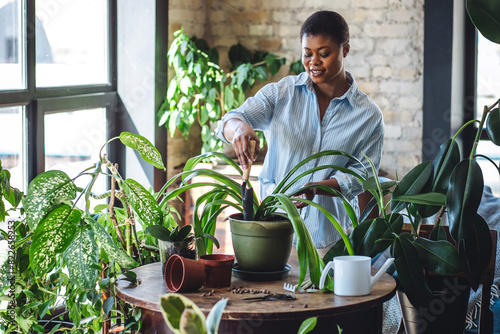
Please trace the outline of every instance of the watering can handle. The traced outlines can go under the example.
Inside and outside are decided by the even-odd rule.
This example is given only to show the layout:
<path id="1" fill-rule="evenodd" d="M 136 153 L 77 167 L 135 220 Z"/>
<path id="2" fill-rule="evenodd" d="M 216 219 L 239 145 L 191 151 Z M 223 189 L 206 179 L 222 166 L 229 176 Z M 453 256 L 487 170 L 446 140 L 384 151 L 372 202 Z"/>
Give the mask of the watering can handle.
<path id="1" fill-rule="evenodd" d="M 392 258 L 388 258 L 384 264 L 378 271 L 375 275 L 370 278 L 370 288 L 380 279 L 382 275 L 386 270 L 394 261 L 396 259 Z"/>
<path id="2" fill-rule="evenodd" d="M 322 272 L 319 282 L 319 288 L 321 291 L 324 287 L 324 282 L 328 273 L 330 269 L 334 269 L 334 261 L 331 261 L 327 263 Z"/>
<path id="3" fill-rule="evenodd" d="M 250 170 L 252 165 L 252 161 L 251 159 L 248 163 L 248 167 L 243 172 L 243 180 L 246 180 L 246 182 L 249 178 Z M 256 141 L 252 140 L 250 140 L 249 145 L 250 145 L 249 150 L 251 156 L 253 156 L 255 151 Z"/>

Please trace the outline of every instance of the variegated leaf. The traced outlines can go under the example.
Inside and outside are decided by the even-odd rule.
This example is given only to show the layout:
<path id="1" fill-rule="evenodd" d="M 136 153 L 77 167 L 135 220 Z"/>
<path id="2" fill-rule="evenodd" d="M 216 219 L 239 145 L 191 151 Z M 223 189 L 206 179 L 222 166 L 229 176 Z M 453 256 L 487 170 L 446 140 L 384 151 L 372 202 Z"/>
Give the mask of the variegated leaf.
<path id="1" fill-rule="evenodd" d="M 100 248 L 104 250 L 110 259 L 114 260 L 122 267 L 126 268 L 130 268 L 138 266 L 137 262 L 115 244 L 103 226 L 96 221 L 90 218 L 86 218 L 86 222 L 90 224 L 94 232 L 95 238 Z"/>
<path id="2" fill-rule="evenodd" d="M 94 289 L 98 276 L 98 271 L 91 266 L 97 264 L 98 260 L 98 247 L 95 241 L 93 231 L 89 225 L 81 225 L 78 228 L 72 242 L 63 254 L 63 256 L 67 266 L 70 279 L 81 289 Z"/>
<path id="3" fill-rule="evenodd" d="M 123 184 L 123 189 L 127 195 L 129 199 L 132 206 L 139 216 L 143 222 L 147 225 L 161 225 L 163 217 L 162 211 L 154 198 L 143 186 L 136 181 L 132 179 L 127 179 Z"/>
<path id="4" fill-rule="evenodd" d="M 33 238 L 29 253 L 31 265 L 35 272 L 42 274 L 51 270 L 55 264 L 57 255 L 65 251 L 73 239 L 77 226 L 81 219 L 82 215 L 82 211 L 65 204 L 61 204 L 45 216 L 40 222 L 34 232 Z"/>
<path id="5" fill-rule="evenodd" d="M 63 202 L 73 200 L 76 196 L 76 187 L 68 176 L 63 171 L 52 170 L 40 174 L 29 184 L 28 191 L 24 204 L 28 223 L 31 229 L 36 229 L 38 224 L 47 213 Z"/>
<path id="6" fill-rule="evenodd" d="M 149 140 L 144 137 L 139 135 L 126 132 L 122 132 L 120 135 L 120 139 L 123 144 L 129 147 L 138 151 L 143 159 L 154 166 L 159 169 L 165 169 L 160 153 L 158 151 L 152 144 Z"/>

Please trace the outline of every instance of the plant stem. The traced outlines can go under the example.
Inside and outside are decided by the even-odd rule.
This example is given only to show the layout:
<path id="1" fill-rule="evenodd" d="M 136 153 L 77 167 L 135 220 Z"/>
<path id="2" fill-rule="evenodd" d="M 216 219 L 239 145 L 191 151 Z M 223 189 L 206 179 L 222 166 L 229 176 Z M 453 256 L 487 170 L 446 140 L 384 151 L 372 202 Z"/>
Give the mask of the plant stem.
<path id="1" fill-rule="evenodd" d="M 469 159 L 473 159 L 475 155 L 476 150 L 479 143 L 480 138 L 488 113 L 496 106 L 500 103 L 500 99 L 499 99 L 492 105 L 490 107 L 484 106 L 483 114 L 477 130 L 476 136 L 474 142 L 473 147 L 470 154 Z"/>

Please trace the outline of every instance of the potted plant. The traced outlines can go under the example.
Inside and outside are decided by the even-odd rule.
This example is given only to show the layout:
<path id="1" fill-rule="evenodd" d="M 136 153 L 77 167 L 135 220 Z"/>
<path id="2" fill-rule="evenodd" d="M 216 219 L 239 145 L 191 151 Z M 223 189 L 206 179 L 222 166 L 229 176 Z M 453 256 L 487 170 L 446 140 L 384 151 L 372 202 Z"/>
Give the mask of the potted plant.
<path id="1" fill-rule="evenodd" d="M 161 223 L 170 213 L 167 206 L 159 208 L 155 196 L 134 180 L 122 178 L 116 167 L 101 150 L 98 161 L 94 165 L 82 171 L 77 177 L 91 177 L 86 187 L 80 188 L 75 185 L 74 180 L 61 171 L 54 170 L 41 173 L 30 183 L 22 204 L 26 217 L 16 222 L 13 229 L 15 240 L 15 255 L 9 264 L 15 271 L 16 283 L 2 289 L 2 298 L 8 297 L 15 306 L 15 316 L 7 314 L 0 328 L 8 332 L 15 329 L 24 333 L 34 330 L 43 331 L 43 326 L 58 325 L 59 315 L 52 316 L 45 322 L 41 321 L 53 307 L 58 306 L 62 297 L 64 311 L 61 317 L 66 316 L 74 325 L 74 329 L 84 329 L 90 332 L 99 332 L 110 320 L 110 311 L 116 310 L 122 315 L 117 318 L 126 322 L 128 327 L 137 329 L 140 314 L 114 298 L 114 283 L 123 272 L 129 280 L 134 278 L 127 270 L 143 263 L 155 262 L 159 254 L 143 231 L 136 230 L 136 223 L 146 226 Z M 142 136 L 124 132 L 120 136 L 111 140 L 119 140 L 125 145 L 138 151 L 145 160 L 158 168 L 164 168 L 160 155 L 151 143 Z M 111 190 L 100 196 L 93 194 L 93 187 L 98 177 L 110 177 Z M 94 197 L 104 198 L 109 197 L 109 204 L 100 204 L 93 208 L 91 202 Z M 17 192 L 2 190 L 8 200 L 19 197 Z M 122 209 L 114 205 L 117 198 L 122 204 Z M 2 187 L 8 181 L 3 172 Z M 91 322 L 81 322 L 86 317 L 92 318 Z M 139 237 L 144 237 L 145 242 L 140 242 Z M 79 208 L 77 202 L 84 202 Z"/>
<path id="2" fill-rule="evenodd" d="M 289 191 L 291 186 L 307 175 L 320 169 L 333 168 L 352 174 L 361 179 L 366 179 L 341 166 L 329 165 L 319 166 L 296 176 L 300 167 L 314 159 L 320 158 L 327 155 L 343 155 L 355 160 L 356 158 L 344 152 L 334 151 L 324 151 L 316 154 L 299 163 L 277 186 L 272 194 L 259 203 L 255 195 L 253 204 L 255 224 L 260 225 L 268 223 L 272 226 L 276 217 L 289 220 L 297 239 L 297 250 L 300 267 L 300 275 L 298 287 L 304 280 L 308 268 L 311 280 L 317 287 L 324 263 L 318 255 L 311 238 L 294 204 L 295 201 L 302 201 L 317 208 L 323 212 L 336 228 L 347 245 L 350 254 L 355 254 L 346 232 L 332 215 L 316 203 L 295 197 Z M 183 172 L 169 180 L 165 185 L 165 189 L 178 178 L 182 179 L 180 186 L 165 195 L 162 201 L 166 201 L 192 188 L 208 186 L 212 188 L 196 200 L 193 218 L 194 233 L 197 238 L 197 246 L 198 256 L 211 252 L 211 240 L 202 238 L 203 234 L 213 234 L 217 217 L 225 208 L 231 206 L 241 213 L 243 209 L 242 204 L 241 185 L 229 177 L 210 169 L 196 168 L 197 164 L 209 158 L 218 158 L 234 168 L 241 175 L 243 170 L 231 159 L 222 153 L 209 152 L 189 159 Z M 321 186 L 322 189 L 337 195 L 342 198 L 344 205 L 350 205 L 341 193 L 332 188 Z M 196 182 L 192 179 L 198 176 L 212 178 L 216 182 Z M 333 283 L 329 277 L 325 290 L 333 291 Z M 357 220 L 353 211 L 348 213 L 352 219 Z M 313 186 L 307 186 L 298 190 L 307 189 Z M 284 261 L 288 259 L 289 251 Z M 272 254 L 266 254 L 267 258 Z"/>

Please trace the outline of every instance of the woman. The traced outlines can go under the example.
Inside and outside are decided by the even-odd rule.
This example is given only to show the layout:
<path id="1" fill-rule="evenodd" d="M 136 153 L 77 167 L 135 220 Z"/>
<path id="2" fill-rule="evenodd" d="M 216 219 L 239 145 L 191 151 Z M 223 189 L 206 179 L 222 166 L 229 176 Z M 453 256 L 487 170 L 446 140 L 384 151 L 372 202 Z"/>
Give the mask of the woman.
<path id="1" fill-rule="evenodd" d="M 370 158 L 378 170 L 382 150 L 384 131 L 382 113 L 375 103 L 359 90 L 355 80 L 344 68 L 344 59 L 350 51 L 348 25 L 340 14 L 332 11 L 319 11 L 310 16 L 303 24 L 300 33 L 303 52 L 302 59 L 306 72 L 295 76 L 287 76 L 278 82 L 266 85 L 254 97 L 248 98 L 242 106 L 226 114 L 221 121 L 217 130 L 218 136 L 226 142 L 232 144 L 243 169 L 257 157 L 258 151 L 252 157 L 248 149 L 250 139 L 260 142 L 254 130 L 263 130 L 269 147 L 260 177 L 262 198 L 270 194 L 286 173 L 304 159 L 318 152 L 328 150 L 343 150 L 355 156 L 369 168 L 363 154 Z M 302 210 L 301 214 L 317 248 L 322 254 L 340 238 L 338 232 L 319 210 L 306 205 Z M 362 192 L 361 182 L 349 174 L 329 169 L 314 172 L 304 182 L 331 186 L 340 191 L 357 207 L 357 195 Z M 350 222 L 340 199 L 313 189 L 305 193 L 299 194 L 318 203 L 330 211 L 346 229 Z M 344 156 L 331 156 L 313 160 L 296 174 L 320 165 L 330 164 L 344 166 L 363 175 L 365 168 Z"/>

